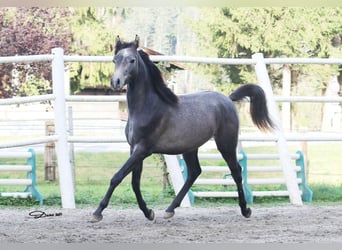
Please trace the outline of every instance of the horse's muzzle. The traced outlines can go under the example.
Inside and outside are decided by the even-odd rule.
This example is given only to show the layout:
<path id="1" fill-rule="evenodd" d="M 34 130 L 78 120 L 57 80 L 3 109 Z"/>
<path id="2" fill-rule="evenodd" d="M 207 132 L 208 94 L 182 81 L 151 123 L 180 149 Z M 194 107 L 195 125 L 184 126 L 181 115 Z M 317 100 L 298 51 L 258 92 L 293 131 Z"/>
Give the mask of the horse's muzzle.
<path id="1" fill-rule="evenodd" d="M 124 81 L 117 77 L 113 77 L 111 80 L 111 86 L 116 90 L 120 90 L 124 85 Z"/>

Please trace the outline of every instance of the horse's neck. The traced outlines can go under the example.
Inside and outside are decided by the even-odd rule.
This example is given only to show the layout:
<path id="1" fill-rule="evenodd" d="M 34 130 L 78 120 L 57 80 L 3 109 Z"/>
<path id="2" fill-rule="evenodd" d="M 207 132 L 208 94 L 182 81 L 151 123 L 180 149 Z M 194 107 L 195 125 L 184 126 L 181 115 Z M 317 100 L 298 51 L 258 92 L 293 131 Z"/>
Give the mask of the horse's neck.
<path id="1" fill-rule="evenodd" d="M 161 101 L 159 97 L 154 91 L 153 86 L 151 86 L 151 83 L 147 80 L 139 80 L 139 82 L 135 82 L 130 86 L 128 86 L 127 93 L 127 100 L 128 108 L 131 114 L 137 112 L 141 112 L 145 109 L 148 109 L 153 110 L 153 106 L 157 105 Z"/>
<path id="2" fill-rule="evenodd" d="M 162 105 L 161 103 L 163 102 L 155 91 L 152 85 L 151 79 L 149 75 L 148 70 L 145 65 L 142 61 L 140 61 L 138 68 L 138 78 L 128 86 L 127 93 L 127 99 L 128 107 L 130 114 L 141 114 L 142 111 L 145 114 L 153 112 L 158 106 Z M 142 60 L 141 57 L 139 60 Z"/>

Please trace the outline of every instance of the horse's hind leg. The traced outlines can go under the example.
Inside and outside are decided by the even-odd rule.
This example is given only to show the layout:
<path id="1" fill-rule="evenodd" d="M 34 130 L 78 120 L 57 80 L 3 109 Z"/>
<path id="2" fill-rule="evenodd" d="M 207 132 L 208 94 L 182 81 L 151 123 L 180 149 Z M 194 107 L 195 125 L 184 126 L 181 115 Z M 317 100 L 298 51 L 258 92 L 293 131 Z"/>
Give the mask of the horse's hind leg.
<path id="1" fill-rule="evenodd" d="M 240 206 L 242 215 L 247 218 L 251 216 L 251 209 L 247 207 L 247 206 L 243 189 L 242 182 L 242 177 L 241 173 L 242 169 L 237 160 L 236 151 L 236 144 L 232 142 L 237 141 L 237 139 L 231 140 L 225 140 L 224 144 L 223 142 L 222 144 L 222 137 L 219 138 L 215 138 L 217 146 L 223 157 L 227 163 L 230 169 L 231 173 L 232 176 L 237 186 L 239 205 Z"/>
<path id="2" fill-rule="evenodd" d="M 147 219 L 152 220 L 154 219 L 155 215 L 153 210 L 152 209 L 148 209 L 146 204 L 142 196 L 140 188 L 140 182 L 142 170 L 142 162 L 132 170 L 132 184 L 133 190 L 136 196 L 136 197 L 139 207 L 142 211 Z"/>
<path id="3" fill-rule="evenodd" d="M 194 182 L 201 173 L 201 170 L 197 154 L 198 150 L 196 149 L 195 151 L 183 154 L 184 159 L 188 167 L 188 176 L 183 186 L 171 204 L 166 210 L 164 217 L 165 219 L 170 218 L 175 214 L 174 210 L 175 208 L 180 206 L 181 202 L 186 194 L 187 193 Z"/>

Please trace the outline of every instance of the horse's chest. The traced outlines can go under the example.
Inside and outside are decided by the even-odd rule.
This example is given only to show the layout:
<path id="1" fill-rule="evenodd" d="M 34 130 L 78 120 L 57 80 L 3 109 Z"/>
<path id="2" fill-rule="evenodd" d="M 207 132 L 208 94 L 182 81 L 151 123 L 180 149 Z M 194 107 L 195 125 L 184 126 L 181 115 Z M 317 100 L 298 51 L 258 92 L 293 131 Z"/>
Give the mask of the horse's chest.
<path id="1" fill-rule="evenodd" d="M 142 116 L 134 117 L 129 118 L 126 128 L 126 136 L 129 144 L 132 145 L 136 144 L 140 142 L 140 140 L 145 139 L 153 135 L 159 123 L 154 121 L 153 119 L 148 119 L 149 117 L 145 115 L 146 116 Z"/>
<path id="2" fill-rule="evenodd" d="M 140 120 L 136 119 L 130 119 L 127 125 L 126 129 L 127 139 L 130 145 L 133 145 L 139 142 L 144 133 L 143 129 L 138 121 Z"/>
<path id="3" fill-rule="evenodd" d="M 126 134 L 128 142 L 130 145 L 134 144 L 134 121 L 129 121 L 127 124 L 126 130 Z"/>

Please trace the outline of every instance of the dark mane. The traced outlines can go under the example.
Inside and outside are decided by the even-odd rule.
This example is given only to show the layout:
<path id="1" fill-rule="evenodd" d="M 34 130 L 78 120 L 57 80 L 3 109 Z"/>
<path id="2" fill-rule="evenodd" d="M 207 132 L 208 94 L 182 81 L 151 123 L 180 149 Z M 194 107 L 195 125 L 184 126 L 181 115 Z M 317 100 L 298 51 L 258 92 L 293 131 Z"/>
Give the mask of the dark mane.
<path id="1" fill-rule="evenodd" d="M 166 85 L 163 79 L 161 72 L 158 68 L 149 58 L 148 54 L 141 50 L 137 50 L 140 56 L 144 62 L 149 72 L 151 79 L 152 84 L 156 92 L 161 98 L 164 101 L 169 104 L 174 105 L 178 103 L 178 99 L 177 95 L 172 92 Z"/>

